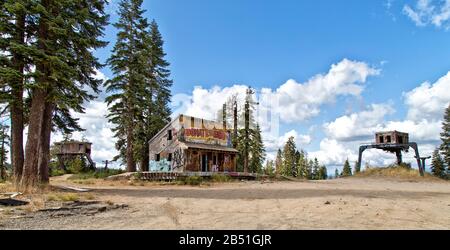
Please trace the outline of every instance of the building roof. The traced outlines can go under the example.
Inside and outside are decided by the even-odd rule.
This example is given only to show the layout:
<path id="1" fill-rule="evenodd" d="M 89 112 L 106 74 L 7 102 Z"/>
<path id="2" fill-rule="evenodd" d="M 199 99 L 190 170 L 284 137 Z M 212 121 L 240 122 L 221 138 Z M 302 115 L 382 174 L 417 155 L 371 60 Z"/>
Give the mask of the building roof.
<path id="1" fill-rule="evenodd" d="M 64 145 L 71 144 L 87 144 L 92 145 L 92 143 L 91 142 L 75 141 L 63 141 L 59 142 L 56 142 L 53 144 L 57 145 L 66 144 Z"/>
<path id="2" fill-rule="evenodd" d="M 407 135 L 408 133 L 398 131 L 394 130 L 395 131 L 388 131 L 376 132 L 377 136 L 379 134 L 393 134 L 391 133 L 403 134 Z"/>
<path id="3" fill-rule="evenodd" d="M 199 149 L 216 151 L 220 151 L 232 153 L 239 153 L 239 151 L 233 148 L 228 147 L 219 145 L 210 144 L 206 144 L 189 142 L 184 142 L 180 143 L 181 146 L 190 149 Z"/>

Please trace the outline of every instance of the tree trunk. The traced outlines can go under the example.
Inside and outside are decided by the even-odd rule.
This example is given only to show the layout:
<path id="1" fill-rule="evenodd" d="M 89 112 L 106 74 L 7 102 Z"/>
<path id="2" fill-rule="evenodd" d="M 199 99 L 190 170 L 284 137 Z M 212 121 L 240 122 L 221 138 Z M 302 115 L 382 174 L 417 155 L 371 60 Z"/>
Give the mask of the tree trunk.
<path id="1" fill-rule="evenodd" d="M 126 152 L 127 172 L 136 172 L 136 163 L 134 159 L 133 149 L 134 139 L 134 108 L 132 102 L 128 98 L 127 103 L 127 110 L 128 120 L 126 123 L 126 143 L 127 145 Z M 128 83 L 131 85 L 132 87 L 132 83 Z"/>
<path id="2" fill-rule="evenodd" d="M 40 142 L 42 129 L 44 120 L 45 106 L 47 94 L 45 90 L 39 89 L 35 89 L 32 100 L 30 116 L 30 124 L 29 122 L 27 141 L 25 150 L 25 154 L 26 154 L 21 182 L 21 187 L 27 190 L 32 187 L 36 186 L 38 183 L 38 167 Z"/>
<path id="3" fill-rule="evenodd" d="M 136 172 L 136 165 L 134 160 L 133 149 L 133 129 L 132 124 L 129 124 L 127 127 L 127 147 L 126 151 L 127 167 L 127 172 Z"/>
<path id="4" fill-rule="evenodd" d="M 48 166 L 50 158 L 50 144 L 52 125 L 52 121 L 54 106 L 54 104 L 46 102 L 45 109 L 43 120 L 43 123 L 41 133 L 41 137 L 39 143 L 38 172 L 39 170 L 39 181 L 41 184 L 45 184 L 49 183 L 49 166 Z"/>
<path id="5" fill-rule="evenodd" d="M 140 163 L 141 169 L 144 172 L 148 172 L 149 170 L 149 147 L 148 143 L 145 143 L 142 150 L 142 158 Z"/>
<path id="6" fill-rule="evenodd" d="M 42 133 L 43 129 L 48 93 L 49 83 L 48 78 L 49 72 L 45 61 L 37 62 L 36 69 L 41 74 L 37 79 L 37 83 L 39 86 L 33 89 L 31 107 L 29 121 L 27 141 L 25 149 L 25 159 L 22 177 L 20 184 L 23 189 L 27 190 L 38 185 L 40 144 L 43 137 Z M 48 25 L 47 20 L 41 18 L 39 23 L 38 40 L 38 49 L 43 53 L 47 52 L 46 41 L 48 38 Z M 44 8 L 48 9 L 49 4 L 49 0 L 43 0 L 41 3 Z"/>
<path id="7" fill-rule="evenodd" d="M 12 84 L 12 100 L 10 104 L 11 120 L 11 160 L 14 176 L 14 180 L 16 184 L 20 183 L 21 176 L 22 176 L 24 160 L 23 141 L 24 118 L 23 117 L 23 80 L 24 62 L 23 57 L 17 53 L 13 53 L 13 66 L 19 74 L 19 76 L 15 78 Z M 25 15 L 22 13 L 18 13 L 16 23 L 16 35 L 15 39 L 17 43 L 24 44 L 25 32 Z"/>

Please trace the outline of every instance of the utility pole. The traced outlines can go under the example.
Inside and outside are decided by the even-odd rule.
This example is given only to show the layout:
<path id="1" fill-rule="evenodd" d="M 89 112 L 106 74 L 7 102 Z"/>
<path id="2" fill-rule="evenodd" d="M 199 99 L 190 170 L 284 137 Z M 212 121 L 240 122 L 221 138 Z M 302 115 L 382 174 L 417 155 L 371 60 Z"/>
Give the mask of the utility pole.
<path id="1" fill-rule="evenodd" d="M 246 92 L 245 109 L 244 113 L 245 119 L 245 126 L 244 133 L 245 131 L 244 150 L 244 173 L 248 173 L 249 159 L 249 143 L 250 137 L 249 139 L 250 125 L 250 104 L 252 95 L 256 93 L 249 87 Z"/>
<path id="2" fill-rule="evenodd" d="M 223 128 L 225 130 L 227 130 L 227 112 L 226 107 L 227 109 L 227 105 L 225 102 L 223 105 L 222 112 Z"/>
<path id="3" fill-rule="evenodd" d="M 237 120 L 238 115 L 237 98 L 236 96 L 234 99 L 233 97 L 233 124 L 234 128 L 233 143 L 234 148 L 237 148 L 237 144 L 238 130 L 238 118 Z"/>

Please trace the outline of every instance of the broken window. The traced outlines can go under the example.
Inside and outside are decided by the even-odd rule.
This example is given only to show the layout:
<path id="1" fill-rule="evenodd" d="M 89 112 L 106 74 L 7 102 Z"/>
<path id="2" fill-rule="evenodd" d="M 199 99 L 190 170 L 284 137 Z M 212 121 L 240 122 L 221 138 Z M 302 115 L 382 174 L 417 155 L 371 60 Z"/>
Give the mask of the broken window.
<path id="1" fill-rule="evenodd" d="M 194 117 L 191 117 L 191 128 L 194 128 L 195 126 L 195 122 Z"/>
<path id="2" fill-rule="evenodd" d="M 398 136 L 397 140 L 398 138 L 397 142 L 398 141 L 399 144 L 403 144 L 404 142 L 403 137 L 402 136 Z"/>
<path id="3" fill-rule="evenodd" d="M 169 141 L 173 139 L 172 132 L 171 128 L 169 131 L 168 129 L 168 139 Z"/>
<path id="4" fill-rule="evenodd" d="M 160 160 L 160 154 L 156 154 L 156 158 L 155 156 L 157 162 L 161 161 Z"/>
<path id="5" fill-rule="evenodd" d="M 389 143 L 393 142 L 392 141 L 392 140 L 391 136 L 387 136 L 386 138 L 386 142 Z"/>
<path id="6" fill-rule="evenodd" d="M 379 141 L 380 143 L 384 143 L 384 136 L 379 136 Z"/>
<path id="7" fill-rule="evenodd" d="M 168 161 L 172 161 L 172 153 L 169 153 L 168 157 Z"/>

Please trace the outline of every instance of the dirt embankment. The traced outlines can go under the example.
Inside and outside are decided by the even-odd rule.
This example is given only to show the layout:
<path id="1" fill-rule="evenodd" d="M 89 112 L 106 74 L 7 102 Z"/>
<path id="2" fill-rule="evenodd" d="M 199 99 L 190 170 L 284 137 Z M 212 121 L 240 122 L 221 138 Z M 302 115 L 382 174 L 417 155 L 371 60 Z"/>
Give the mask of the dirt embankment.
<path id="1" fill-rule="evenodd" d="M 125 182 L 87 182 L 83 185 L 62 178 L 52 181 L 56 184 L 76 185 L 93 189 L 90 194 L 102 204 L 111 204 L 115 209 L 103 209 L 99 212 L 80 214 L 75 213 L 68 216 L 53 216 L 31 212 L 24 216 L 16 218 L 5 216 L 0 217 L 0 228 L 17 229 L 29 228 L 34 229 L 450 229 L 450 182 L 430 180 L 389 178 L 379 177 L 377 178 L 352 178 L 323 181 L 299 182 L 243 182 L 220 184 L 204 187 L 174 186 L 163 186 L 152 184 L 146 184 L 131 186 Z M 127 204 L 118 207 L 112 204 Z"/>

